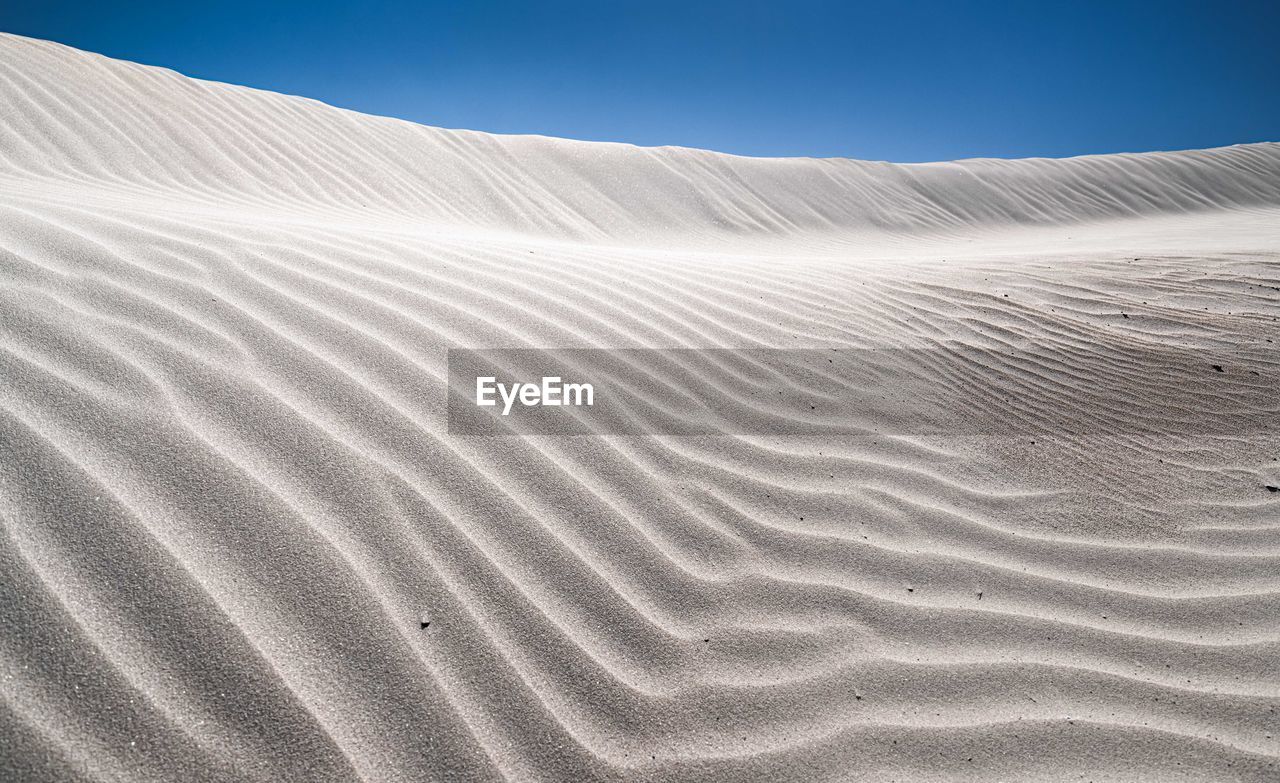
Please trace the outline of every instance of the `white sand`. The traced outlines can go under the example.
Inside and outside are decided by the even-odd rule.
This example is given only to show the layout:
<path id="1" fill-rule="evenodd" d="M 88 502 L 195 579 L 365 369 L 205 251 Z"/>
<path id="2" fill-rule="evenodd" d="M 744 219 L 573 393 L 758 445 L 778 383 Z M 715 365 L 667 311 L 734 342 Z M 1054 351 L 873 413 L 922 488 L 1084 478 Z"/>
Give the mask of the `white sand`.
<path id="1" fill-rule="evenodd" d="M 1034 381 L 1066 401 L 1091 382 L 1071 364 L 1086 353 L 1116 362 L 1155 346 L 1219 355 L 1280 340 L 1280 145 L 1069 159 L 897 165 L 843 160 L 757 160 L 712 153 L 442 130 L 330 108 L 313 101 L 207 82 L 18 37 L 0 35 L 0 688 L 0 780 L 601 780 L 1280 780 L 1280 492 L 1280 438 L 1261 432 L 1199 437 L 915 438 L 457 438 L 442 426 L 446 347 L 825 347 L 997 341 L 1046 347 L 1063 358 Z"/>

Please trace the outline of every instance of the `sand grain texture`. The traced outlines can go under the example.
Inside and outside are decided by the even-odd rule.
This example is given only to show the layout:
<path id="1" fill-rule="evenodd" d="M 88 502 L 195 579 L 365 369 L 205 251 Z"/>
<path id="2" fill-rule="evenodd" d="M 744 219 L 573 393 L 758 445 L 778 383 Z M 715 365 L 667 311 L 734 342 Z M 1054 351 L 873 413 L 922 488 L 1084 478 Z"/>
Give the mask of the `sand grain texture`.
<path id="1" fill-rule="evenodd" d="M 1280 768 L 1280 522 L 1280 442 L 1273 427 L 1241 432 L 1083 433 L 1040 437 L 455 437 L 443 425 L 447 347 L 798 348 L 996 344 L 1039 346 L 1057 358 L 1010 380 L 1006 415 L 1035 421 L 1032 393 L 1070 405 L 1095 380 L 1079 369 L 1086 356 L 1113 366 L 1116 389 L 1163 399 L 1131 357 L 1159 347 L 1223 356 L 1262 351 L 1222 374 L 1276 384 L 1280 328 L 1280 145 L 1047 160 L 898 165 L 841 160 L 755 160 L 706 152 L 449 131 L 335 109 L 308 100 L 207 82 L 20 37 L 0 38 L 0 778 L 17 781 L 836 780 L 1277 780 Z M 1244 412 L 1274 422 L 1279 403 Z"/>

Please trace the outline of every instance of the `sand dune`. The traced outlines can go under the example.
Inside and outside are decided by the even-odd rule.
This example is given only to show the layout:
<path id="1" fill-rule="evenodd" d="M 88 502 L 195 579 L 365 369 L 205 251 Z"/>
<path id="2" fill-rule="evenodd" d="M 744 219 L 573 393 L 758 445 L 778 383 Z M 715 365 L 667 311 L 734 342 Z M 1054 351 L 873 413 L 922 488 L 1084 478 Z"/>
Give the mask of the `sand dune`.
<path id="1" fill-rule="evenodd" d="M 5 632 L 0 635 L 0 778 L 16 780 L 1117 780 L 1275 780 L 1280 774 L 1280 534 L 1280 400 L 1222 390 L 1196 411 L 1135 359 L 1155 351 L 1203 352 L 1206 378 L 1266 390 L 1280 370 L 1280 144 L 1087 158 L 900 165 L 843 160 L 780 160 L 436 129 L 176 74 L 13 36 L 0 36 L 0 544 Z M 984 409 L 1019 424 L 1018 435 L 968 434 L 462 437 L 445 426 L 446 351 L 451 348 L 945 349 L 952 345 L 1032 346 L 1052 359 L 1024 367 Z M 1035 435 L 1048 400 L 1071 410 L 1101 385 L 1150 403 L 1157 431 L 1097 428 Z M 1224 431 L 1191 425 L 1240 402 L 1257 427 Z M 708 384 L 747 383 L 721 366 L 707 370 Z"/>

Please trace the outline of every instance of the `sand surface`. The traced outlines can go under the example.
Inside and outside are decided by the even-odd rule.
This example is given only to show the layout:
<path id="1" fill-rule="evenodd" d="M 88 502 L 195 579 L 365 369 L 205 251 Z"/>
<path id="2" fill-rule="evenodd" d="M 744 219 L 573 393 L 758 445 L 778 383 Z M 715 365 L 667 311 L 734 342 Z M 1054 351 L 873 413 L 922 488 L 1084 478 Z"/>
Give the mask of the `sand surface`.
<path id="1" fill-rule="evenodd" d="M 179 75 L 16 36 L 0 36 L 0 776 L 12 781 L 845 780 L 1275 781 L 1280 778 L 1280 492 L 1280 395 L 1236 412 L 1259 425 L 1224 431 L 1187 425 L 1234 396 L 1168 414 L 1177 383 L 1152 381 L 1137 358 L 1159 348 L 1205 354 L 1205 373 L 1280 386 L 1280 145 L 1085 158 L 899 165 L 843 160 L 781 160 L 436 129 Z M 464 347 L 823 349 L 899 346 L 936 350 L 953 343 L 1031 346 L 1053 354 L 987 407 L 1027 424 L 1032 435 L 460 437 L 444 426 L 446 349 Z M 1084 400 L 1104 361 L 1112 389 L 1147 400 L 1167 429 L 1141 433 L 1087 426 L 1035 437 L 1037 399 Z"/>

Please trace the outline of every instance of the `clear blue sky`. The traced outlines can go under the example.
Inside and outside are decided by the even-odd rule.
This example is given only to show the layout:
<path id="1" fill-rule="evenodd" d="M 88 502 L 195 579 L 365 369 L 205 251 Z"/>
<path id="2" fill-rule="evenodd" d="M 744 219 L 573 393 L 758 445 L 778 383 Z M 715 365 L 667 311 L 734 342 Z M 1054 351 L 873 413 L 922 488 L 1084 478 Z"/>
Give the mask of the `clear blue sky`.
<path id="1" fill-rule="evenodd" d="M 748 155 L 833 156 L 912 161 L 982 156 L 1013 157 L 1205 147 L 1252 141 L 1280 141 L 1280 0 L 1013 2 L 609 2 L 280 2 L 65 2 L 0 0 L 0 29 L 217 80 L 312 97 L 334 105 L 446 127 L 707 148 Z"/>

